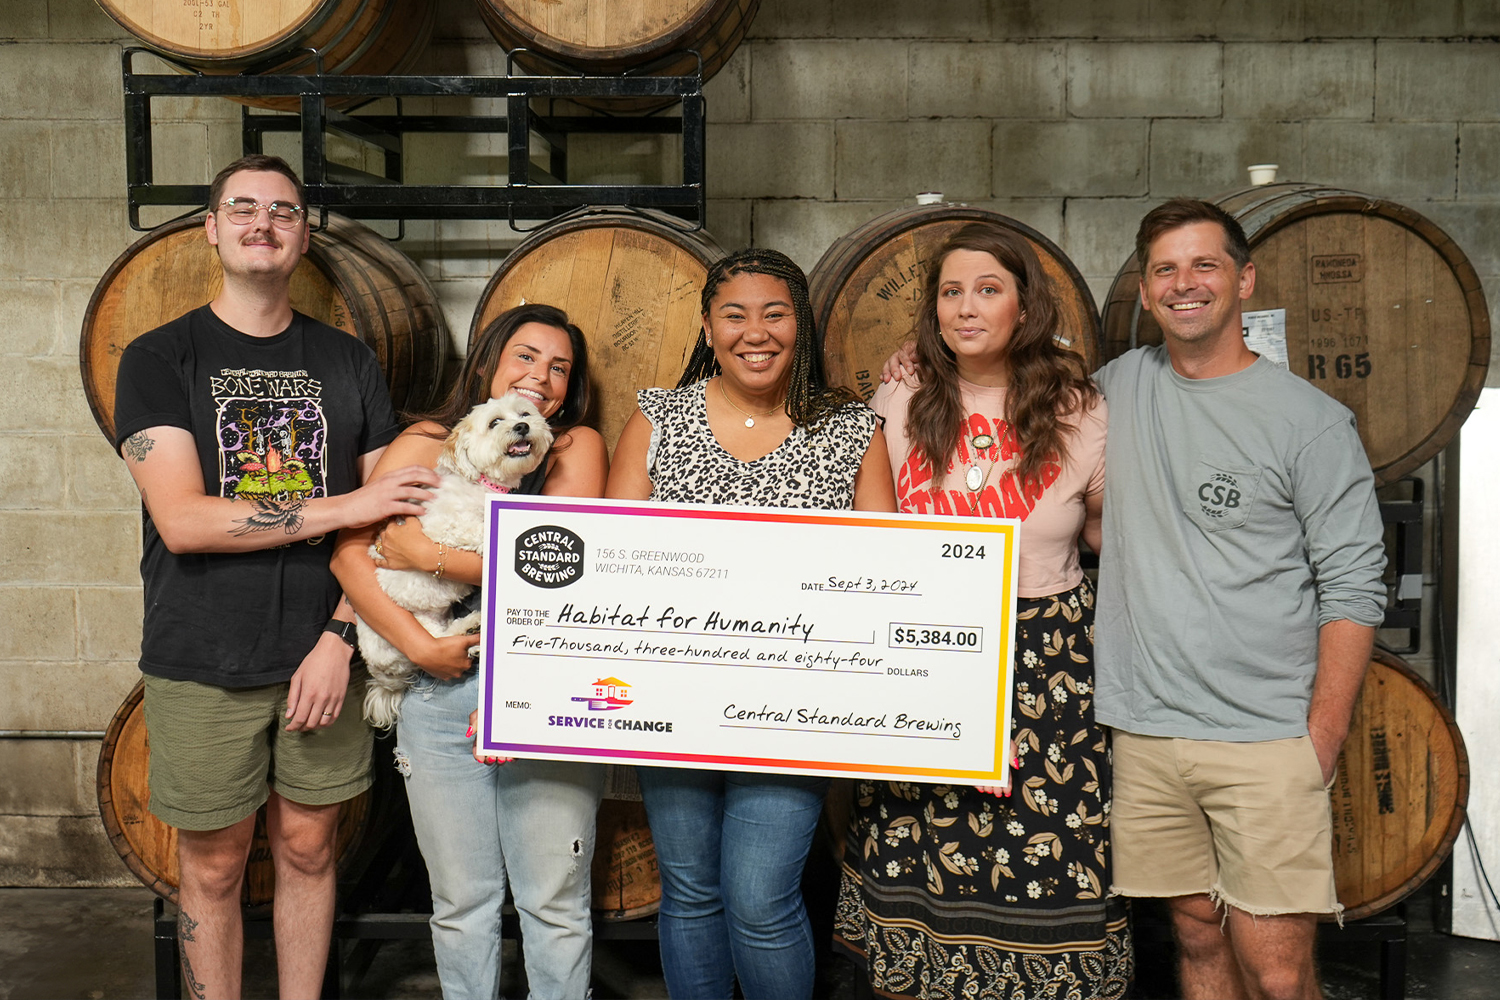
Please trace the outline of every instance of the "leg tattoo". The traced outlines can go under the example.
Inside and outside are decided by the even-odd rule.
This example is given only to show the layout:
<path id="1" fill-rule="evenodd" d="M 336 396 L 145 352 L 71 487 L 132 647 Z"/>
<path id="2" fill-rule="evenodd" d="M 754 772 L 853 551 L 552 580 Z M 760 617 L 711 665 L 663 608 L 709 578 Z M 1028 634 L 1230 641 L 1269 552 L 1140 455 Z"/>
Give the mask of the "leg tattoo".
<path id="1" fill-rule="evenodd" d="M 195 979 L 186 943 L 195 941 L 193 933 L 199 923 L 184 912 L 179 911 L 178 933 L 183 975 L 190 995 L 197 1000 L 204 1000 L 206 986 Z"/>

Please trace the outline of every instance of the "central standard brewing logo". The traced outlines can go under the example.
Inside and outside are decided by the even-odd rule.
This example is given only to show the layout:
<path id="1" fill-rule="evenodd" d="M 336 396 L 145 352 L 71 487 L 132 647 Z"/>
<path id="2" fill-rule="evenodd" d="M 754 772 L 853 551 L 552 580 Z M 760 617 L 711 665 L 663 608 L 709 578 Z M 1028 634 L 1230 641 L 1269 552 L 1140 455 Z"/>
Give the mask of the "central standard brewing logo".
<path id="1" fill-rule="evenodd" d="M 514 568 L 517 575 L 534 586 L 551 589 L 567 586 L 580 578 L 584 567 L 584 541 L 571 530 L 558 526 L 545 525 L 530 529 L 517 537 Z"/>

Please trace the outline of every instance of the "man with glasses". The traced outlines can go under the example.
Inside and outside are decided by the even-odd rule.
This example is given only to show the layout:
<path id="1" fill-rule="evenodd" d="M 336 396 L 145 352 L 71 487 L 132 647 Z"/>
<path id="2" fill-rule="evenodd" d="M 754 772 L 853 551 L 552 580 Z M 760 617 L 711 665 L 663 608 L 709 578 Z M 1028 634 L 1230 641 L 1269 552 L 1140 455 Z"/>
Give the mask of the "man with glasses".
<path id="1" fill-rule="evenodd" d="M 361 718 L 362 670 L 352 672 L 353 615 L 329 569 L 333 531 L 418 512 L 437 476 L 417 465 L 365 482 L 398 427 L 374 353 L 357 339 L 292 310 L 289 283 L 310 241 L 301 181 L 282 159 L 254 154 L 226 166 L 213 180 L 204 232 L 223 264 L 223 287 L 212 301 L 135 340 L 122 356 L 116 387 L 116 443 L 142 496 L 145 610 L 140 667 L 146 676 L 145 713 L 150 747 L 151 810 L 179 832 L 179 926 L 184 977 L 192 997 L 239 996 L 242 958 L 241 889 L 258 807 L 267 804 L 267 828 L 276 876 L 274 923 L 281 996 L 319 995 L 334 914 L 335 842 L 339 805 L 370 785 L 371 733 Z"/>

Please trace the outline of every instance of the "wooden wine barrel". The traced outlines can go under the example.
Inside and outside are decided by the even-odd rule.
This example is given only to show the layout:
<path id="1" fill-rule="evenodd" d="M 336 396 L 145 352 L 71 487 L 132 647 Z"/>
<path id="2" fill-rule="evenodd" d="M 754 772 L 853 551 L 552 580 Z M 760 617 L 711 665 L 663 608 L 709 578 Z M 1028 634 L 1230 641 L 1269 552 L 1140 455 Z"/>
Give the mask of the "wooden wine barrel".
<path id="1" fill-rule="evenodd" d="M 1355 192 L 1301 183 L 1280 183 L 1222 195 L 1213 200 L 1241 222 L 1249 241 L 1256 270 L 1256 286 L 1245 310 L 1285 309 L 1287 349 L 1291 370 L 1349 407 L 1357 417 L 1360 435 L 1379 484 L 1389 483 L 1416 469 L 1444 447 L 1473 408 L 1485 381 L 1490 352 L 1490 321 L 1480 281 L 1466 256 L 1437 225 L 1406 206 Z M 1135 346 L 1161 343 L 1161 332 L 1154 319 L 1139 309 L 1139 268 L 1132 255 L 1118 273 L 1103 311 L 1106 361 Z"/>
<path id="2" fill-rule="evenodd" d="M 252 68 L 261 73 L 308 75 L 317 71 L 316 53 L 321 56 L 325 74 L 398 74 L 407 71 L 430 37 L 437 5 L 429 0 L 170 0 L 98 0 L 105 13 L 146 46 L 174 61 L 209 74 L 235 74 Z M 297 98 L 275 99 L 246 99 L 245 104 L 296 111 Z M 346 107 L 352 100 L 329 103 Z"/>
<path id="3" fill-rule="evenodd" d="M 1334 835 L 1334 863 L 1338 898 L 1345 908 L 1344 919 L 1359 919 L 1383 911 L 1417 890 L 1448 857 L 1464 821 L 1469 787 L 1469 764 L 1464 742 L 1453 717 L 1429 685 L 1396 656 L 1377 650 L 1365 679 L 1330 794 Z"/>
<path id="4" fill-rule="evenodd" d="M 641 802 L 606 799 L 601 803 L 597 818 L 595 851 L 592 867 L 592 905 L 597 917 L 606 920 L 628 920 L 658 912 L 660 898 L 660 885 L 656 856 L 644 807 Z"/>
<path id="5" fill-rule="evenodd" d="M 478 0 L 480 11 L 493 37 L 508 50 L 524 48 L 535 54 L 517 54 L 518 65 L 537 74 L 557 74 L 560 63 L 583 72 L 599 74 L 646 72 L 658 75 L 686 75 L 697 71 L 698 62 L 690 50 L 701 54 L 704 80 L 712 77 L 734 52 L 759 7 L 759 0 L 640 0 L 628 4 L 610 0 L 579 0 L 563 4 L 550 0 Z M 601 106 L 617 109 L 619 102 Z"/>
<path id="6" fill-rule="evenodd" d="M 875 218 L 834 242 L 809 273 L 813 312 L 822 340 L 826 373 L 829 383 L 847 385 L 868 400 L 879 385 L 879 372 L 886 359 L 912 336 L 916 309 L 929 264 L 942 243 L 963 224 L 973 221 L 988 221 L 1025 236 L 1035 250 L 1051 282 L 1059 307 L 1058 341 L 1082 356 L 1090 372 L 1097 366 L 1099 355 L 1099 321 L 1092 294 L 1078 270 L 1054 243 L 1028 226 L 996 213 L 963 205 L 943 204 L 897 209 Z"/>
<path id="7" fill-rule="evenodd" d="M 128 868 L 152 891 L 175 904 L 179 879 L 176 829 L 165 824 L 149 811 L 149 747 L 143 709 L 144 682 L 138 682 L 123 702 L 106 731 L 97 771 L 97 791 L 101 816 L 108 837 Z M 266 829 L 266 811 L 264 806 L 258 811 L 242 895 L 245 905 L 270 903 L 274 896 L 274 869 Z M 361 848 L 371 829 L 372 792 L 368 791 L 340 805 L 336 845 L 341 871 L 362 853 Z"/>
<path id="8" fill-rule="evenodd" d="M 637 388 L 676 385 L 701 326 L 700 298 L 708 266 L 725 253 L 708 233 L 683 231 L 681 222 L 659 213 L 603 208 L 578 211 L 536 231 L 509 253 L 480 296 L 468 338 L 470 350 L 484 327 L 502 312 L 524 302 L 548 304 L 563 309 L 588 339 L 597 399 L 598 428 L 611 449 L 636 406 Z"/>
<path id="9" fill-rule="evenodd" d="M 310 248 L 291 278 L 290 297 L 294 309 L 359 337 L 375 350 L 396 408 L 423 409 L 443 387 L 442 374 L 449 341 L 435 293 L 419 268 L 375 232 L 353 221 L 330 214 L 327 228 L 312 234 Z M 213 299 L 222 286 L 222 271 L 216 249 L 206 242 L 201 217 L 172 222 L 145 235 L 121 254 L 100 279 L 85 313 L 80 340 L 81 373 L 87 400 L 102 431 L 113 442 L 115 388 L 119 359 L 125 348 L 137 337 Z"/>

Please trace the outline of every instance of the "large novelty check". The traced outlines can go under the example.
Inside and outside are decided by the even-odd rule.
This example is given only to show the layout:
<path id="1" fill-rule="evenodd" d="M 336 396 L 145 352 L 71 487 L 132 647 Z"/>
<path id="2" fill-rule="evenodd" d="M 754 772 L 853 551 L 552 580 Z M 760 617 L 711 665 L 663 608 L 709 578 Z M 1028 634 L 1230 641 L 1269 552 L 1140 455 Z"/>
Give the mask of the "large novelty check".
<path id="1" fill-rule="evenodd" d="M 485 590 L 479 747 L 494 755 L 982 784 L 999 783 L 1004 773 L 1018 537 L 1015 521 L 596 501 L 511 495 L 490 501 Z"/>

